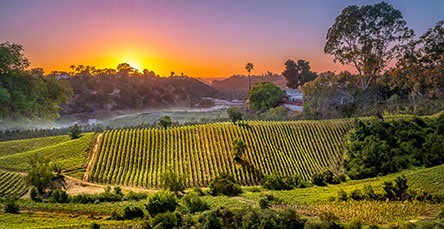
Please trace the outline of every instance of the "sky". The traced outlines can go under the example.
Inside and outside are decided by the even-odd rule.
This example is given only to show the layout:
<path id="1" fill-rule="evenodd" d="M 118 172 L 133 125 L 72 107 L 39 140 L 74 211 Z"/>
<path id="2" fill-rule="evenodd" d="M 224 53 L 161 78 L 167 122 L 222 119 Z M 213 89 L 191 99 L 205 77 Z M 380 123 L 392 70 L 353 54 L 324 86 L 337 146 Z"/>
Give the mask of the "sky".
<path id="1" fill-rule="evenodd" d="M 333 62 L 333 56 L 324 54 L 323 49 L 327 31 L 343 8 L 349 5 L 367 5 L 381 2 L 369 0 L 219 0 L 37 0 L 0 0 L 0 43 L 8 41 L 23 45 L 25 56 L 30 60 L 32 68 L 39 67 L 44 69 L 46 74 L 52 71 L 68 71 L 71 65 L 89 65 L 98 68 L 115 68 L 120 63 L 127 63 L 140 70 L 149 69 L 162 76 L 166 76 L 173 72 L 199 78 L 215 78 L 247 73 L 244 66 L 248 62 L 255 64 L 251 74 L 259 75 L 267 72 L 282 73 L 286 59 L 303 59 L 309 62 L 312 69 L 317 72 L 351 70 L 351 68 Z M 414 30 L 416 35 L 421 35 L 440 20 L 444 20 L 444 0 L 439 0 L 391 0 L 386 2 L 400 10 L 409 27 Z"/>

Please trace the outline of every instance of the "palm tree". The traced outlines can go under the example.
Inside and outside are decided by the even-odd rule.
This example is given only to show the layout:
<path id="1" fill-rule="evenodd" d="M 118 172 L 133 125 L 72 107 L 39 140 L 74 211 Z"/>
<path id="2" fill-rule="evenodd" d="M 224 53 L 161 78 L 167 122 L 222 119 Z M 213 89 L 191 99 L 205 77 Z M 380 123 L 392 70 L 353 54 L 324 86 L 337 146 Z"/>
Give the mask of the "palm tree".
<path id="1" fill-rule="evenodd" d="M 253 71 L 254 65 L 252 63 L 248 62 L 245 67 L 245 68 L 248 72 L 249 86 L 249 92 L 251 89 L 251 84 L 250 73 L 252 69 Z"/>

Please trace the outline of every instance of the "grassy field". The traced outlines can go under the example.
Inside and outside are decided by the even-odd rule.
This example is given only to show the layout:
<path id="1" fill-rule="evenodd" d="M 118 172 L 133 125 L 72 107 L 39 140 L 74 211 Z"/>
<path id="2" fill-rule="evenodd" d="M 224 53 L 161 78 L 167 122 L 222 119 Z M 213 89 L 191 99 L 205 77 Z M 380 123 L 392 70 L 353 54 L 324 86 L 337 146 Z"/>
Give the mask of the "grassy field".
<path id="1" fill-rule="evenodd" d="M 165 129 L 139 129 L 106 131 L 100 144 L 99 149 L 95 157 L 90 179 L 93 182 L 154 188 L 159 187 L 160 177 L 168 168 L 186 177 L 188 187 L 199 186 L 205 186 L 220 173 L 224 172 L 233 175 L 236 180 L 243 185 L 257 185 L 264 176 L 277 173 L 287 176 L 298 174 L 304 179 L 309 179 L 313 174 L 327 170 L 341 170 L 344 152 L 345 136 L 352 127 L 352 120 L 331 120 L 327 121 L 299 121 L 287 122 L 253 121 L 239 125 L 235 125 L 231 123 L 219 123 L 180 127 Z M 237 138 L 242 139 L 246 145 L 246 150 L 240 162 L 233 159 L 233 141 Z"/>

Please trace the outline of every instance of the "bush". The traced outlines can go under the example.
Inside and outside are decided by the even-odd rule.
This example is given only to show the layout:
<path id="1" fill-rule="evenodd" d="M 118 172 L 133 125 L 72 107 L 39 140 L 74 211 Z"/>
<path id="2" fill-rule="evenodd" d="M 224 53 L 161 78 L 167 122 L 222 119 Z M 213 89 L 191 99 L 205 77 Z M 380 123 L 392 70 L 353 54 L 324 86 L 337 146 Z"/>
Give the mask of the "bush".
<path id="1" fill-rule="evenodd" d="M 90 226 L 91 229 L 100 229 L 100 225 L 94 222 L 94 224 L 93 222 Z"/>
<path id="2" fill-rule="evenodd" d="M 187 195 L 183 197 L 182 200 L 191 213 L 199 212 L 203 211 L 208 210 L 210 209 L 209 205 L 204 201 L 202 199 L 195 195 Z"/>
<path id="3" fill-rule="evenodd" d="M 131 191 L 130 190 L 126 196 L 125 194 L 124 200 L 137 200 L 146 199 L 148 196 L 148 194 L 143 192 L 138 193 Z"/>
<path id="4" fill-rule="evenodd" d="M 6 200 L 4 212 L 7 213 L 17 214 L 21 211 L 19 211 L 19 207 L 16 202 L 16 199 L 12 197 L 8 197 Z"/>
<path id="5" fill-rule="evenodd" d="M 280 212 L 279 211 L 280 219 L 279 218 L 280 223 L 279 228 L 283 228 L 284 229 L 289 228 L 287 229 L 294 228 L 300 228 L 300 229 L 304 228 L 304 227 L 306 220 L 299 218 L 299 217 L 296 212 L 292 209 L 286 209 Z"/>
<path id="6" fill-rule="evenodd" d="M 38 191 L 36 187 L 32 187 L 31 189 L 30 196 L 31 200 L 38 202 L 42 202 L 42 200 L 39 196 L 39 195 Z"/>
<path id="7" fill-rule="evenodd" d="M 265 209 L 270 207 L 270 206 L 269 202 L 267 198 L 261 198 L 259 201 L 259 205 L 261 209 Z"/>
<path id="8" fill-rule="evenodd" d="M 328 170 L 324 172 L 315 174 L 312 177 L 312 183 L 319 186 L 324 186 L 328 184 L 332 184 L 337 182 L 334 182 L 334 176 L 333 172 Z"/>
<path id="9" fill-rule="evenodd" d="M 54 203 L 68 203 L 69 201 L 69 197 L 65 190 L 57 189 L 51 193 L 49 200 L 49 202 Z"/>
<path id="10" fill-rule="evenodd" d="M 338 192 L 338 196 L 337 199 L 341 201 L 347 201 L 348 199 L 347 193 L 342 189 L 341 188 Z"/>
<path id="11" fill-rule="evenodd" d="M 160 213 L 163 213 L 168 211 L 173 212 L 176 208 L 178 204 L 177 198 L 174 193 L 173 193 L 169 191 L 161 191 L 154 193 L 150 198 L 149 196 L 148 202 L 145 206 L 151 216 L 154 216 Z"/>
<path id="12" fill-rule="evenodd" d="M 263 187 L 270 190 L 289 190 L 295 188 L 301 187 L 302 188 L 306 186 L 303 180 L 297 175 L 289 177 L 285 177 L 278 174 L 273 174 L 271 175 L 266 177 L 264 183 Z"/>
<path id="13" fill-rule="evenodd" d="M 124 212 L 123 217 L 126 219 L 142 218 L 144 217 L 144 213 L 142 209 L 138 207 L 134 206 L 127 206 L 124 208 Z"/>
<path id="14" fill-rule="evenodd" d="M 175 192 L 183 192 L 185 189 L 185 179 L 184 177 L 179 175 L 172 170 L 173 169 L 168 169 L 161 177 L 161 187 L 167 190 Z"/>
<path id="15" fill-rule="evenodd" d="M 239 194 L 243 192 L 239 184 L 236 183 L 233 177 L 227 174 L 223 173 L 218 176 L 209 184 L 210 192 L 213 196 L 218 195 L 223 195 L 234 196 Z"/>
<path id="16" fill-rule="evenodd" d="M 178 220 L 176 214 L 169 211 L 165 211 L 167 212 L 160 213 L 155 216 L 151 221 L 151 226 L 157 228 L 173 228 L 178 225 Z"/>

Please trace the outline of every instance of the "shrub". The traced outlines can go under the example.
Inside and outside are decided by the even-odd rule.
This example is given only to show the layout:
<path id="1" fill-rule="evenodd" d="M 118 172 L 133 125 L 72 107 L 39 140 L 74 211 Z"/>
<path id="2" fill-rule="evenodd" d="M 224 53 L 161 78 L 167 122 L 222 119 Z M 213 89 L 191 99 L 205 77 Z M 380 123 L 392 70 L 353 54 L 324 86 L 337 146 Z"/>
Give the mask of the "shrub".
<path id="1" fill-rule="evenodd" d="M 278 174 L 273 174 L 271 175 L 266 177 L 265 180 L 263 187 L 270 190 L 288 190 L 299 187 L 302 188 L 306 186 L 303 180 L 297 175 L 289 177 L 285 177 Z"/>
<path id="2" fill-rule="evenodd" d="M 292 209 L 286 209 L 280 212 L 279 211 L 280 219 L 279 218 L 280 223 L 279 228 L 283 228 L 284 229 L 289 228 L 287 229 L 294 228 L 300 228 L 300 229 L 304 228 L 304 227 L 306 220 L 299 218 L 299 217 L 296 212 Z"/>
<path id="3" fill-rule="evenodd" d="M 144 217 L 144 213 L 142 209 L 138 207 L 134 206 L 126 206 L 124 209 L 124 213 L 123 217 L 126 219 L 142 218 Z"/>
<path id="4" fill-rule="evenodd" d="M 270 207 L 270 206 L 269 202 L 267 198 L 261 198 L 259 201 L 259 205 L 261 209 L 265 209 Z"/>
<path id="5" fill-rule="evenodd" d="M 236 183 L 233 177 L 227 174 L 223 173 L 218 176 L 209 184 L 210 192 L 213 196 L 222 194 L 223 195 L 235 196 L 243 192 L 239 184 Z"/>
<path id="6" fill-rule="evenodd" d="M 183 197 L 182 200 L 191 213 L 199 212 L 203 211 L 208 210 L 210 209 L 209 205 L 204 201 L 202 199 L 195 195 L 187 195 Z"/>
<path id="7" fill-rule="evenodd" d="M 39 195 L 38 191 L 36 187 L 32 187 L 31 189 L 30 196 L 31 200 L 38 202 L 41 202 L 42 200 L 39 196 Z"/>
<path id="8" fill-rule="evenodd" d="M 169 211 L 165 211 L 167 212 L 160 213 L 155 216 L 151 221 L 151 226 L 157 228 L 173 228 L 178 225 L 178 220 L 176 214 Z"/>
<path id="9" fill-rule="evenodd" d="M 69 197 L 65 190 L 57 189 L 51 193 L 49 200 L 49 202 L 56 203 L 68 203 L 69 201 Z"/>
<path id="10" fill-rule="evenodd" d="M 364 195 L 360 189 L 354 189 L 350 194 L 350 198 L 354 200 L 362 200 L 364 199 Z"/>
<path id="11" fill-rule="evenodd" d="M 173 212 L 176 208 L 178 204 L 177 198 L 174 193 L 173 193 L 169 191 L 161 191 L 154 193 L 150 198 L 149 196 L 148 202 L 145 206 L 151 216 L 155 216 L 159 213 L 163 213 L 168 211 Z"/>
<path id="12" fill-rule="evenodd" d="M 338 196 L 337 199 L 341 201 L 347 201 L 348 199 L 347 193 L 342 189 L 341 188 L 338 192 Z"/>
<path id="13" fill-rule="evenodd" d="M 172 170 L 173 169 L 168 169 L 161 177 L 161 187 L 167 190 L 175 192 L 183 192 L 185 189 L 185 179 L 184 177 L 179 175 Z"/>
<path id="14" fill-rule="evenodd" d="M 91 229 L 100 229 L 100 225 L 94 222 L 94 224 L 93 222 L 90 226 Z"/>
<path id="15" fill-rule="evenodd" d="M 146 199 L 148 196 L 148 194 L 143 192 L 138 193 L 131 191 L 129 191 L 127 195 L 125 195 L 124 199 L 127 200 L 137 200 Z"/>
<path id="16" fill-rule="evenodd" d="M 360 220 L 356 218 L 355 218 L 351 220 L 348 224 L 346 228 L 349 229 L 360 229 L 362 228 L 362 224 Z"/>
<path id="17" fill-rule="evenodd" d="M 19 207 L 16 202 L 16 199 L 12 197 L 8 197 L 6 200 L 4 212 L 7 213 L 17 214 L 21 211 L 19 211 Z"/>

